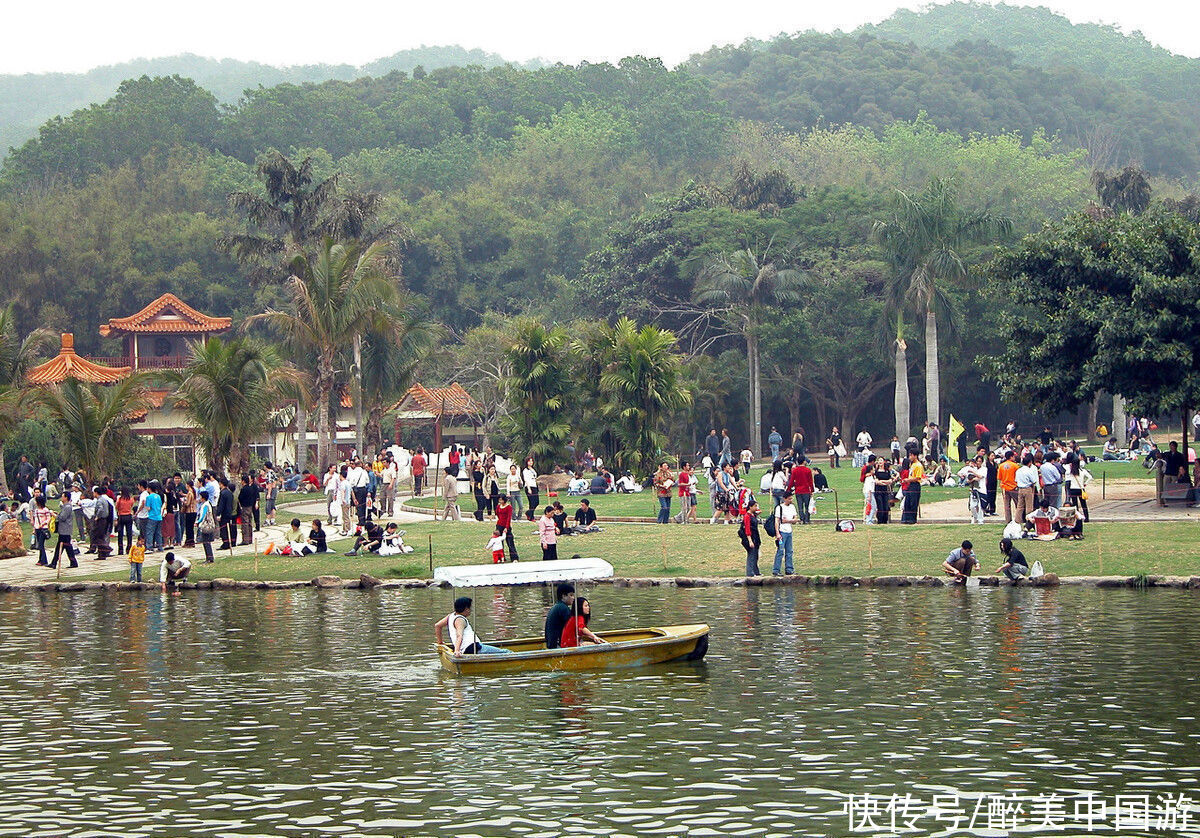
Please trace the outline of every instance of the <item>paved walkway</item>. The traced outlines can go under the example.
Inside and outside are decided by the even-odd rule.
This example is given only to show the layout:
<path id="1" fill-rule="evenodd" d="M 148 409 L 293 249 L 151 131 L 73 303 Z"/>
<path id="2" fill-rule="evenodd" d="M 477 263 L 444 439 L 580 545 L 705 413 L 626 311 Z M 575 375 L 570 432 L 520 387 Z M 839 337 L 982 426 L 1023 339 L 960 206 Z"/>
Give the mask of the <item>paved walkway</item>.
<path id="1" fill-rule="evenodd" d="M 64 556 L 59 570 L 36 565 L 37 551 L 32 551 L 26 556 L 0 560 L 0 582 L 29 584 L 110 572 L 114 579 L 124 580 L 128 578 L 129 564 L 125 557 L 114 555 L 102 562 L 87 554 L 79 554 L 79 568 L 70 568 Z M 328 508 L 319 496 L 312 501 L 293 502 L 277 510 L 277 526 L 266 526 L 255 534 L 255 541 L 250 545 L 240 546 L 216 554 L 218 564 L 222 557 L 249 556 L 269 543 L 283 541 L 293 517 L 301 518 L 307 532 L 307 523 L 316 516 L 328 522 Z M 143 575 L 143 581 L 157 581 L 162 553 L 147 554 Z M 396 516 L 382 519 L 402 524 L 428 520 L 425 516 L 400 511 L 401 500 L 396 500 Z M 192 548 L 171 548 L 175 553 L 196 563 L 204 563 L 204 549 L 198 545 Z M 52 536 L 47 546 L 49 551 L 56 539 Z"/>

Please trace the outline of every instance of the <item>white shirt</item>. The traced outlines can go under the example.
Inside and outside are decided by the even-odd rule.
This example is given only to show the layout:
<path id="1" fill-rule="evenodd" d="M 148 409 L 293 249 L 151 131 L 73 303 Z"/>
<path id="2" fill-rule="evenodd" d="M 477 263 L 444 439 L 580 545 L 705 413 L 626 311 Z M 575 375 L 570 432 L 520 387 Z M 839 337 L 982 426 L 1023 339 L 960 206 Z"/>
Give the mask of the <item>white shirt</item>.
<path id="1" fill-rule="evenodd" d="M 1034 465 L 1023 466 L 1018 468 L 1015 476 L 1018 489 L 1023 488 L 1037 487 L 1039 484 L 1039 471 Z"/>
<path id="2" fill-rule="evenodd" d="M 191 562 L 185 558 L 176 556 L 174 561 L 169 563 L 165 558 L 161 564 L 160 569 L 160 582 L 165 583 L 168 579 L 169 571 L 177 573 L 179 570 L 191 567 Z"/>
<path id="3" fill-rule="evenodd" d="M 348 470 L 346 478 L 352 488 L 366 488 L 369 484 L 369 476 L 364 468 L 357 466 L 351 466 Z"/>
<path id="4" fill-rule="evenodd" d="M 753 459 L 753 455 L 750 449 L 746 448 L 741 451 L 740 456 L 742 463 L 751 463 Z"/>
<path id="5" fill-rule="evenodd" d="M 524 487 L 529 490 L 534 490 L 538 488 L 537 479 L 538 476 L 536 470 L 532 468 L 524 468 L 522 471 L 522 478 Z"/>
<path id="6" fill-rule="evenodd" d="M 388 486 L 392 485 L 398 477 L 398 468 L 394 461 L 388 463 L 381 473 L 381 478 L 384 486 Z"/>
<path id="7" fill-rule="evenodd" d="M 779 533 L 791 533 L 793 530 L 793 524 L 798 518 L 798 512 L 796 506 L 792 503 L 788 502 L 780 505 L 775 513 L 778 518 L 777 524 Z"/>
<path id="8" fill-rule="evenodd" d="M 773 492 L 777 491 L 782 492 L 786 487 L 789 475 L 786 470 L 780 469 L 771 479 L 770 490 Z"/>
<path id="9" fill-rule="evenodd" d="M 860 448 L 867 448 L 871 446 L 873 440 L 870 434 L 864 430 L 857 435 L 856 440 Z"/>

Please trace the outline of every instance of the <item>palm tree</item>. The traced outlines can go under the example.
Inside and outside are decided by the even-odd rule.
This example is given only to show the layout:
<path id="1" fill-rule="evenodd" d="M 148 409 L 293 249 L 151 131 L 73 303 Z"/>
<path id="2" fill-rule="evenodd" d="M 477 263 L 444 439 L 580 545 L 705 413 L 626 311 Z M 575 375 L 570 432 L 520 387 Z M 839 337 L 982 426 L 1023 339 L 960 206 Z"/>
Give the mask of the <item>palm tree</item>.
<path id="1" fill-rule="evenodd" d="M 967 246 L 1009 234 L 1013 225 L 1008 218 L 985 211 L 968 211 L 959 206 L 956 185 L 949 179 L 933 178 L 921 195 L 915 197 L 897 189 L 893 211 L 889 219 L 875 222 L 873 232 L 892 267 L 894 283 L 893 302 L 911 305 L 925 321 L 926 387 L 926 421 L 940 422 L 940 382 L 939 375 L 938 314 L 949 319 L 954 307 L 946 285 L 963 282 L 969 273 L 961 254 Z M 896 348 L 903 351 L 903 335 L 898 332 Z M 897 362 L 897 401 L 899 397 L 900 358 Z M 910 432 L 906 422 L 904 437 Z M 899 437 L 900 418 L 898 414 L 897 425 Z"/>
<path id="2" fill-rule="evenodd" d="M 133 374 L 112 385 L 85 384 L 71 377 L 60 385 L 40 389 L 35 392 L 35 397 L 62 435 L 66 455 L 88 475 L 95 478 L 107 473 L 120 459 L 131 438 L 128 429 L 132 420 L 150 408 L 150 400 L 142 374 Z"/>
<path id="3" fill-rule="evenodd" d="M 48 329 L 37 329 L 22 339 L 18 337 L 12 304 L 0 311 L 0 490 L 6 497 L 9 493 L 6 471 L 4 467 L 4 444 L 17 425 L 25 418 L 28 390 L 26 384 L 26 375 L 33 366 L 38 354 L 52 345 L 53 335 Z"/>
<path id="4" fill-rule="evenodd" d="M 242 473 L 249 468 L 250 444 L 255 438 L 272 431 L 275 409 L 285 399 L 284 384 L 294 379 L 294 371 L 283 365 L 275 349 L 241 336 L 225 341 L 216 336 L 189 344 L 187 361 L 183 369 L 169 374 L 168 380 L 175 388 L 174 401 L 195 428 L 198 442 L 211 469 L 223 474 L 227 461 L 233 473 Z"/>
<path id="5" fill-rule="evenodd" d="M 561 326 L 547 327 L 532 318 L 521 318 L 515 322 L 515 333 L 504 353 L 508 364 L 509 373 L 503 384 L 503 391 L 509 404 L 508 411 L 500 420 L 502 430 L 512 437 L 518 450 L 522 449 L 534 457 L 540 467 L 547 467 L 562 450 L 569 436 L 570 426 L 567 420 L 565 392 L 567 382 L 564 353 L 568 335 Z"/>
<path id="6" fill-rule="evenodd" d="M 397 315 L 386 331 L 370 330 L 362 341 L 361 354 L 360 404 L 368 411 L 364 429 L 366 444 L 376 449 L 382 444 L 382 419 L 387 406 L 395 402 L 412 383 L 417 367 L 433 351 L 437 333 L 435 327 L 406 302 L 403 296 L 397 296 Z"/>
<path id="7" fill-rule="evenodd" d="M 771 305 L 785 304 L 799 300 L 803 275 L 801 271 L 781 266 L 780 262 L 786 258 L 785 254 L 773 254 L 773 238 L 759 254 L 750 248 L 717 257 L 705 265 L 698 274 L 693 294 L 694 302 L 716 308 L 716 313 L 746 342 L 749 373 L 750 425 L 749 432 L 751 450 L 762 453 L 761 388 L 761 374 L 759 356 L 758 326 L 767 315 Z"/>
<path id="8" fill-rule="evenodd" d="M 363 335 L 373 330 L 383 335 L 396 335 L 403 314 L 396 307 L 399 296 L 396 282 L 385 274 L 383 248 L 378 243 L 364 249 L 356 240 L 338 243 L 326 237 L 313 259 L 303 253 L 294 259 L 287 287 L 292 303 L 291 311 L 268 310 L 247 320 L 244 329 L 261 322 L 281 337 L 293 357 L 312 358 L 314 365 L 313 388 L 318 414 L 317 422 L 319 471 L 327 467 L 334 442 L 331 418 L 331 399 L 335 391 L 346 385 L 345 352 Z"/>
<path id="9" fill-rule="evenodd" d="M 639 330 L 630 318 L 622 318 L 610 331 L 612 361 L 600 379 L 600 388 L 610 399 L 619 422 L 619 431 L 624 448 L 633 454 L 628 464 L 635 473 L 644 475 L 651 473 L 656 455 L 666 442 L 660 426 L 671 411 L 683 408 L 691 403 L 692 395 L 683 382 L 681 372 L 681 358 L 675 351 L 676 335 L 649 324 Z"/>

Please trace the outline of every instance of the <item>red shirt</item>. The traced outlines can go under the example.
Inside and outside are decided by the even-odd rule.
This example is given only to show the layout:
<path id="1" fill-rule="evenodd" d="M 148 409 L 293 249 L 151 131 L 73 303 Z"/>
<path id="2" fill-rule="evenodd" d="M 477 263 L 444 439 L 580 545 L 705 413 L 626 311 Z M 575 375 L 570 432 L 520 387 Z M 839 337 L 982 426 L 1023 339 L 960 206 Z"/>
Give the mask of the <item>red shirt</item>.
<path id="1" fill-rule="evenodd" d="M 560 642 L 560 647 L 566 648 L 579 646 L 579 629 L 585 626 L 583 615 L 575 615 L 569 618 L 562 631 Z"/>
<path id="2" fill-rule="evenodd" d="M 495 512 L 497 520 L 497 527 L 511 527 L 513 508 L 511 504 L 504 506 L 497 506 Z"/>
<path id="3" fill-rule="evenodd" d="M 811 468 L 804 464 L 800 464 L 793 467 L 789 478 L 788 489 L 797 495 L 804 494 L 812 495 L 815 490 L 813 475 Z"/>
<path id="4" fill-rule="evenodd" d="M 411 464 L 413 475 L 423 475 L 426 469 L 426 460 L 424 456 L 419 453 L 412 458 Z"/>

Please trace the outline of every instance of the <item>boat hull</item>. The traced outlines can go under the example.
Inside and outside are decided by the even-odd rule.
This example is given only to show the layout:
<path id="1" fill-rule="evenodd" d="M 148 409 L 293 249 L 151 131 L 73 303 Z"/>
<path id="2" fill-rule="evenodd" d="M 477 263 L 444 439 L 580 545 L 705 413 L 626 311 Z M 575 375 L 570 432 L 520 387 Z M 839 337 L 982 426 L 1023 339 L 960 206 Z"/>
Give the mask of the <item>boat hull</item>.
<path id="1" fill-rule="evenodd" d="M 550 650 L 545 649 L 543 638 L 522 638 L 505 641 L 494 641 L 491 645 L 512 650 L 512 654 L 467 655 L 455 657 L 450 647 L 440 643 L 437 648 L 443 669 L 459 675 L 492 675 L 536 671 L 576 671 L 631 668 L 678 660 L 700 660 L 707 651 L 709 626 L 702 624 L 597 632 L 608 643 Z"/>

